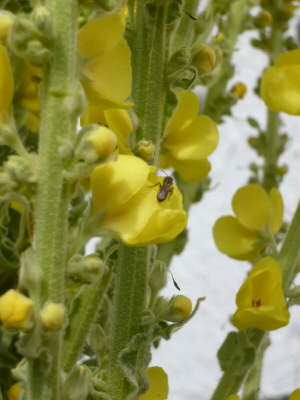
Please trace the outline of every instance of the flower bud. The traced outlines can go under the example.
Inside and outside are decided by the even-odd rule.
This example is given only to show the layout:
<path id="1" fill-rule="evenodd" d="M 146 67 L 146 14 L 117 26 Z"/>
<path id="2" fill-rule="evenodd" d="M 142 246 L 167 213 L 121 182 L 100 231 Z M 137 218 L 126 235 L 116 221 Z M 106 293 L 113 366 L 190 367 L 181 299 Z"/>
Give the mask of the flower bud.
<path id="1" fill-rule="evenodd" d="M 271 26 L 273 22 L 273 20 L 272 16 L 270 12 L 266 10 L 262 10 L 255 18 L 254 16 L 254 22 L 255 26 L 261 29 L 262 29 L 268 26 Z"/>
<path id="2" fill-rule="evenodd" d="M 28 327 L 30 318 L 32 312 L 33 304 L 32 300 L 13 289 L 11 289 L 6 292 L 0 297 L 0 319 L 5 328 L 12 329 L 20 329 Z"/>
<path id="3" fill-rule="evenodd" d="M 240 99 L 244 98 L 247 92 L 247 88 L 245 84 L 242 82 L 238 82 L 231 88 L 231 92 L 237 96 Z"/>
<path id="4" fill-rule="evenodd" d="M 12 181 L 21 185 L 25 183 L 35 183 L 37 178 L 36 173 L 34 166 L 36 161 L 36 155 L 31 154 L 29 159 L 24 159 L 23 157 L 15 155 L 10 156 L 4 165 L 4 170 L 10 177 Z"/>
<path id="5" fill-rule="evenodd" d="M 191 300 L 187 297 L 183 295 L 178 295 L 174 297 L 173 297 L 170 302 L 170 308 L 168 314 L 166 318 L 168 321 L 177 322 L 185 321 L 189 316 L 192 310 L 192 304 Z"/>
<path id="6" fill-rule="evenodd" d="M 76 150 L 76 157 L 79 159 L 83 159 L 89 163 L 94 162 L 98 160 L 103 160 L 107 158 L 112 155 L 115 151 L 117 147 L 118 142 L 117 137 L 114 132 L 110 129 L 106 127 L 97 125 L 91 125 L 93 126 L 82 128 L 87 131 L 84 133 L 82 138 Z"/>
<path id="7" fill-rule="evenodd" d="M 9 12 L 5 12 L 1 11 L 0 18 L 0 42 L 4 43 L 6 42 L 9 31 L 10 28 L 14 20 L 14 16 L 13 14 Z"/>
<path id="8" fill-rule="evenodd" d="M 19 400 L 19 396 L 23 389 L 20 385 L 19 383 L 14 383 L 7 392 L 6 394 L 7 396 L 7 400 Z"/>
<path id="9" fill-rule="evenodd" d="M 224 34 L 221 32 L 219 32 L 213 39 L 215 43 L 222 43 L 224 40 Z"/>
<path id="10" fill-rule="evenodd" d="M 88 367 L 84 365 L 79 365 L 81 366 L 76 365 L 68 376 L 64 383 L 63 388 L 63 400 L 86 400 L 88 395 L 91 377 L 91 373 Z"/>
<path id="11" fill-rule="evenodd" d="M 155 146 L 152 141 L 146 140 L 142 140 L 138 143 L 137 147 L 137 151 L 138 155 L 146 161 L 150 161 L 153 159 L 155 151 Z"/>
<path id="12" fill-rule="evenodd" d="M 193 63 L 199 71 L 203 73 L 207 73 L 212 71 L 216 65 L 216 63 L 217 59 L 215 50 L 211 47 L 203 43 L 200 43 L 194 50 L 195 53 L 192 60 Z"/>
<path id="13" fill-rule="evenodd" d="M 65 314 L 65 308 L 63 304 L 53 303 L 47 303 L 43 308 L 40 313 L 40 316 L 42 324 L 46 329 L 53 331 L 58 330 L 63 327 Z"/>
<path id="14" fill-rule="evenodd" d="M 89 256 L 75 255 L 71 260 L 69 264 L 67 269 L 68 275 L 72 276 L 72 277 L 82 281 L 90 283 L 95 281 L 95 279 L 99 279 L 105 272 L 105 265 L 103 261 L 96 255 L 87 255 Z"/>

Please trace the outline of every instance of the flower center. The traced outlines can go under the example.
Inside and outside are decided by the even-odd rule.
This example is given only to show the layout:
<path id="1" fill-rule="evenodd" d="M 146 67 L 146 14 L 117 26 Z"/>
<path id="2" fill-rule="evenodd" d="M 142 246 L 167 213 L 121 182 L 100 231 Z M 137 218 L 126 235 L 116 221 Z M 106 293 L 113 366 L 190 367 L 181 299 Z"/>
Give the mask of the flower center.
<path id="1" fill-rule="evenodd" d="M 252 299 L 252 307 L 256 307 L 256 308 L 261 306 L 261 299 Z"/>

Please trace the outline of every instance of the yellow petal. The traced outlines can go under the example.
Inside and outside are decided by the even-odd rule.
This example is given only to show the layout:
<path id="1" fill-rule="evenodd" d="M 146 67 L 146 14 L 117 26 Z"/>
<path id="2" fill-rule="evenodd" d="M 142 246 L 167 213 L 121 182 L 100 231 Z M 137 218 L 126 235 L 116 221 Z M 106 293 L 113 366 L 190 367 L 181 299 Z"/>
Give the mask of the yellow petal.
<path id="1" fill-rule="evenodd" d="M 297 390 L 293 391 L 288 400 L 300 400 L 300 389 L 295 389 Z"/>
<path id="2" fill-rule="evenodd" d="M 14 92 L 14 81 L 10 62 L 6 48 L 2 45 L 0 45 L 0 123 L 4 123 L 7 121 L 8 115 L 12 101 Z"/>
<path id="3" fill-rule="evenodd" d="M 108 109 L 104 111 L 104 114 L 108 125 L 117 135 L 121 135 L 125 137 L 125 138 L 129 136 L 132 132 L 133 131 L 133 127 L 131 119 L 128 112 L 127 111 L 122 109 L 115 108 L 113 109 Z"/>
<path id="4" fill-rule="evenodd" d="M 125 101 L 129 96 L 131 92 L 131 85 L 132 81 L 131 72 L 131 54 L 127 42 L 122 38 L 117 45 L 110 51 L 106 52 L 102 55 L 86 63 L 83 67 L 83 72 L 90 81 L 83 81 L 82 84 L 86 92 L 89 103 L 96 106 L 100 104 L 103 109 L 110 108 L 128 108 L 132 106 L 132 103 L 126 103 Z"/>
<path id="5" fill-rule="evenodd" d="M 149 173 L 149 166 L 142 160 L 138 157 L 126 155 L 120 155 L 117 160 L 102 164 L 96 167 L 91 174 L 91 183 L 93 202 L 93 208 L 94 214 L 105 209 L 109 215 L 116 210 L 117 210 L 130 199 L 146 184 Z"/>
<path id="6" fill-rule="evenodd" d="M 232 322 L 238 329 L 243 330 L 251 328 L 255 328 L 267 331 L 271 330 L 275 330 L 287 325 L 289 321 L 289 312 L 285 309 L 280 310 L 273 308 L 275 307 L 268 306 L 264 307 L 260 307 L 259 309 L 252 308 L 240 310 L 236 311 L 232 318 Z"/>
<path id="7" fill-rule="evenodd" d="M 199 100 L 196 94 L 190 91 L 184 91 L 176 93 L 177 97 L 178 103 L 176 108 L 168 124 L 166 129 L 170 134 L 174 131 L 181 130 L 188 122 L 196 117 L 199 111 Z"/>
<path id="8" fill-rule="evenodd" d="M 168 386 L 168 377 L 166 373 L 162 368 L 156 366 L 148 368 L 147 372 L 147 376 L 149 381 L 149 387 L 148 391 L 138 398 L 140 400 L 167 400 L 168 396 L 169 387 Z"/>
<path id="9" fill-rule="evenodd" d="M 22 386 L 18 383 L 14 383 L 7 392 L 7 400 L 18 400 L 20 396 L 19 396 L 20 394 L 23 390 Z"/>
<path id="10" fill-rule="evenodd" d="M 182 160 L 199 160 L 207 157 L 214 151 L 218 143 L 218 133 L 216 125 L 208 116 L 198 116 L 180 130 L 174 130 L 169 132 L 164 140 L 163 145 L 165 147 L 171 152 L 173 157 Z"/>
<path id="11" fill-rule="evenodd" d="M 249 184 L 237 190 L 233 197 L 232 202 L 232 208 L 236 215 L 240 223 L 246 228 L 252 230 L 263 231 L 267 228 L 271 215 L 271 203 L 269 198 L 265 190 L 260 186 L 256 184 Z"/>
<path id="12" fill-rule="evenodd" d="M 258 242 L 259 238 L 256 233 L 249 230 L 242 226 L 236 218 L 231 216 L 223 216 L 216 221 L 213 228 L 213 234 L 215 243 L 218 249 L 222 252 L 233 258 L 244 260 L 252 260 L 257 257 L 261 249 L 261 247 Z"/>
<path id="13" fill-rule="evenodd" d="M 117 14 L 99 17 L 88 23 L 81 28 L 78 34 L 78 47 L 79 55 L 83 58 L 93 58 L 112 50 L 116 46 L 123 36 L 125 27 L 124 18 L 121 13 L 115 13 Z"/>
<path id="14" fill-rule="evenodd" d="M 211 170 L 211 166 L 210 162 L 206 159 L 198 160 L 177 160 L 170 157 L 169 160 L 169 166 L 173 167 L 179 174 L 184 181 L 188 183 L 198 182 L 206 178 Z"/>
<path id="15" fill-rule="evenodd" d="M 298 49 L 294 49 L 296 50 L 293 50 L 280 54 L 276 60 L 275 64 L 277 67 L 295 64 L 300 64 L 300 50 Z"/>
<path id="16" fill-rule="evenodd" d="M 187 216 L 185 212 L 182 208 L 182 198 L 181 194 L 175 185 L 171 194 L 163 202 L 158 202 L 157 197 L 157 193 L 159 189 L 152 185 L 162 181 L 163 178 L 155 177 L 155 179 L 151 179 L 141 190 L 122 207 L 118 213 L 105 218 L 103 226 L 117 232 L 122 241 L 129 245 L 145 245 L 153 243 L 161 243 L 169 241 L 175 238 L 185 228 L 187 220 Z"/>
<path id="17" fill-rule="evenodd" d="M 280 193 L 276 188 L 272 188 L 269 194 L 269 195 L 271 202 L 272 213 L 271 222 L 271 230 L 273 234 L 277 233 L 281 227 L 283 222 L 283 218 L 284 208 L 283 199 Z"/>
<path id="18" fill-rule="evenodd" d="M 284 112 L 291 115 L 300 115 L 300 64 L 293 64 L 279 67 L 275 66 L 268 68 L 264 74 L 261 82 L 260 93 L 267 106 L 273 111 Z"/>

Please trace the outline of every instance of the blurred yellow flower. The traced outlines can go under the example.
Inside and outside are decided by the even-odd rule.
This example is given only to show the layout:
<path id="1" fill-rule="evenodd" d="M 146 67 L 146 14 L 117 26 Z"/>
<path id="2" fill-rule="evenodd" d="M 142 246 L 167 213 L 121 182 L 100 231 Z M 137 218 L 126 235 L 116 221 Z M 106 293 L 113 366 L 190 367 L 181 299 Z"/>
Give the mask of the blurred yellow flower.
<path id="1" fill-rule="evenodd" d="M 300 400 L 300 390 L 299 388 L 297 389 L 290 394 L 292 395 L 290 395 L 288 400 Z"/>
<path id="2" fill-rule="evenodd" d="M 149 382 L 149 388 L 147 392 L 140 396 L 138 400 L 167 400 L 168 396 L 169 387 L 168 386 L 168 376 L 164 370 L 160 367 L 155 366 L 147 369 L 147 375 Z"/>
<path id="3" fill-rule="evenodd" d="M 218 143 L 218 133 L 216 125 L 209 117 L 204 115 L 198 116 L 199 106 L 199 100 L 195 93 L 188 91 L 177 92 L 178 104 L 170 120 L 167 125 L 164 139 L 162 143 L 162 150 L 160 160 L 160 165 L 164 168 L 172 167 L 180 174 L 181 178 L 187 182 L 197 182 L 207 177 L 211 167 L 207 158 L 215 149 Z"/>
<path id="4" fill-rule="evenodd" d="M 11 289 L 6 292 L 0 297 L 0 320 L 5 328 L 16 328 L 14 329 L 22 328 L 26 328 L 32 311 L 33 304 L 32 300 L 18 292 L 13 289 Z"/>
<path id="5" fill-rule="evenodd" d="M 131 54 L 129 46 L 124 38 L 125 22 L 124 9 L 119 12 L 109 15 L 101 16 L 89 22 L 81 28 L 78 34 L 78 50 L 82 63 L 81 69 L 83 76 L 82 82 L 89 104 L 103 109 L 114 108 L 130 108 L 133 104 L 127 100 L 131 93 L 132 74 L 131 67 Z"/>
<path id="6" fill-rule="evenodd" d="M 274 330 L 282 327 L 288 324 L 290 315 L 288 311 L 282 288 L 282 273 L 281 268 L 277 261 L 270 257 L 265 257 L 256 264 L 250 272 L 248 277 L 241 287 L 236 297 L 237 310 L 232 318 L 233 325 L 240 329 L 257 328 L 263 330 Z"/>
<path id="7" fill-rule="evenodd" d="M 128 245 L 145 245 L 170 241 L 176 237 L 185 227 L 188 218 L 182 207 L 182 195 L 174 183 L 172 190 L 164 201 L 157 201 L 157 194 L 160 189 L 159 187 L 164 178 L 155 175 L 155 168 L 150 166 L 140 158 L 130 155 L 120 155 L 117 160 L 101 164 L 94 169 L 91 176 L 91 182 L 93 209 L 94 214 L 105 210 L 105 215 L 101 226 L 116 232 L 117 237 Z"/>
<path id="8" fill-rule="evenodd" d="M 240 397 L 234 394 L 233 394 L 229 396 L 226 400 L 240 400 Z"/>
<path id="9" fill-rule="evenodd" d="M 6 47 L 0 44 L 0 124 L 7 122 L 12 102 L 14 91 L 14 82 L 12 70 L 8 54 Z"/>
<path id="10" fill-rule="evenodd" d="M 23 390 L 19 383 L 14 383 L 7 392 L 6 394 L 7 396 L 7 400 L 17 400 L 19 399 L 19 395 Z"/>
<path id="11" fill-rule="evenodd" d="M 275 62 L 275 66 L 268 67 L 264 74 L 261 82 L 260 91 L 261 97 L 269 108 L 274 111 L 283 112 L 293 115 L 300 115 L 300 50 L 299 49 L 286 52 L 279 55 Z"/>
<path id="12" fill-rule="evenodd" d="M 266 240 L 265 236 L 278 233 L 283 221 L 283 201 L 280 192 L 274 187 L 268 194 L 262 187 L 257 184 L 249 184 L 237 190 L 232 199 L 232 208 L 237 217 L 229 216 L 224 216 L 218 219 L 213 228 L 213 234 L 216 245 L 220 251 L 235 259 L 255 261 L 266 244 Z"/>

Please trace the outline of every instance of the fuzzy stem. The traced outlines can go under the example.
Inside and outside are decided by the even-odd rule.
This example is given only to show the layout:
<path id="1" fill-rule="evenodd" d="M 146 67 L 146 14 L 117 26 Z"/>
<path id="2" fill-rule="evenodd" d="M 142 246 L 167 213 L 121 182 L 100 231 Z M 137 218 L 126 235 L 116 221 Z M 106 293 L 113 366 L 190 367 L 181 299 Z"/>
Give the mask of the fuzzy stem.
<path id="1" fill-rule="evenodd" d="M 77 96 L 73 89 L 77 87 L 76 68 L 77 64 L 76 45 L 77 19 L 77 0 L 48 0 L 46 4 L 51 12 L 52 17 L 53 39 L 52 55 L 50 65 L 45 72 L 42 94 L 42 109 L 39 148 L 39 173 L 36 215 L 36 248 L 38 261 L 43 273 L 43 280 L 40 290 L 40 306 L 46 301 L 64 303 L 64 282 L 66 257 L 67 227 L 68 190 L 64 185 L 63 178 L 64 165 L 63 158 L 60 154 L 60 148 L 64 142 L 74 140 L 76 129 Z M 29 380 L 29 389 L 31 393 L 31 400 L 49 399 L 53 400 L 60 399 L 60 384 L 59 373 L 62 336 L 60 332 L 53 334 L 45 344 L 52 357 L 51 374 L 46 378 L 39 367 L 39 360 L 32 361 L 31 378 L 38 375 L 41 382 L 39 388 L 48 387 L 46 391 L 47 395 L 40 393 L 38 389 L 33 392 Z"/>
<path id="2" fill-rule="evenodd" d="M 133 64 L 134 68 L 135 83 L 133 89 L 133 94 L 136 106 L 136 112 L 139 119 L 139 125 L 136 134 L 136 142 L 142 139 L 151 140 L 156 146 L 156 159 L 158 157 L 163 128 L 163 120 L 165 97 L 165 72 L 167 53 L 167 27 L 166 20 L 168 8 L 167 2 L 163 5 L 156 5 L 152 17 L 151 23 L 147 23 L 145 5 L 143 0 L 138 0 L 136 14 L 136 38 L 133 44 L 134 56 Z"/>
<path id="3" fill-rule="evenodd" d="M 119 251 L 117 265 L 112 317 L 112 321 L 110 338 L 109 361 L 107 376 L 109 394 L 110 394 L 113 400 L 123 400 L 127 398 L 129 387 L 120 363 L 120 354 L 128 345 L 130 341 L 139 331 L 141 323 L 141 315 L 145 308 L 146 294 L 146 286 L 148 274 L 148 259 L 147 255 L 148 249 L 145 247 L 128 247 L 121 245 Z"/>
<path id="4" fill-rule="evenodd" d="M 232 76 L 234 71 L 231 62 L 231 58 L 239 36 L 242 24 L 249 7 L 246 0 L 236 0 L 230 7 L 230 8 L 224 34 L 225 36 L 227 45 L 222 64 L 220 73 L 216 81 L 209 89 L 205 101 L 205 105 L 204 114 L 210 115 L 214 119 L 216 115 L 215 104 L 217 99 L 224 95 L 229 80 Z"/>

